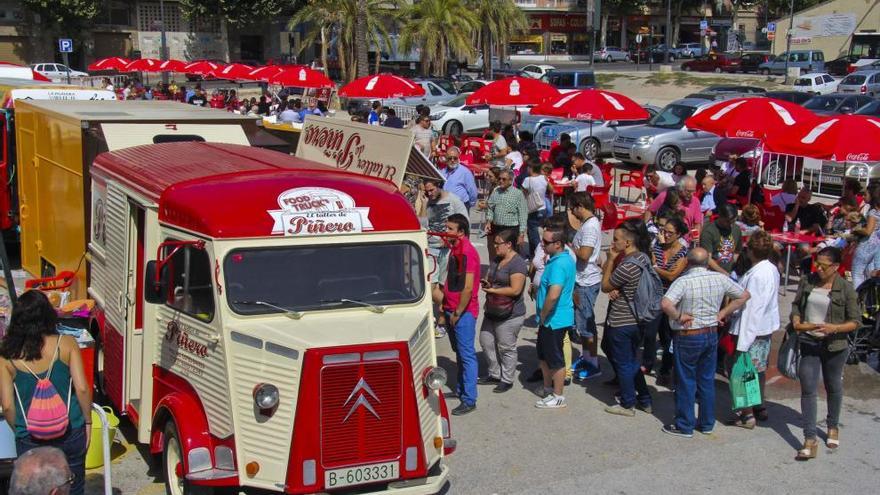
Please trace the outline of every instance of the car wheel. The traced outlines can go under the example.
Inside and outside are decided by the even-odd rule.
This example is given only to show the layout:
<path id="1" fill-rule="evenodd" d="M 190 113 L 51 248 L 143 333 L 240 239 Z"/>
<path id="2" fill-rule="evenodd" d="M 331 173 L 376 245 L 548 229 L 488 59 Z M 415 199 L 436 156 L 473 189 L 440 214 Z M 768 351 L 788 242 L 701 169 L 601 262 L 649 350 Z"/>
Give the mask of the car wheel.
<path id="1" fill-rule="evenodd" d="M 509 69 L 508 70 L 512 68 L 511 64 L 508 62 L 507 61 L 504 65 L 505 69 Z"/>
<path id="2" fill-rule="evenodd" d="M 766 186 L 778 186 L 783 180 L 783 171 L 778 161 L 774 160 L 766 165 L 764 169 L 764 176 L 763 181 Z"/>
<path id="3" fill-rule="evenodd" d="M 444 134 L 448 134 L 455 137 L 460 137 L 463 133 L 463 127 L 461 123 L 457 121 L 451 121 L 444 126 Z"/>
<path id="4" fill-rule="evenodd" d="M 671 172 L 675 166 L 679 161 L 679 154 L 677 150 L 671 147 L 667 147 L 660 150 L 657 155 L 655 162 L 657 167 L 666 172 Z"/>
<path id="5" fill-rule="evenodd" d="M 600 151 L 600 144 L 598 140 L 594 138 L 587 138 L 581 143 L 580 150 L 588 160 L 594 160 L 599 157 Z"/>
<path id="6" fill-rule="evenodd" d="M 685 64 L 683 64 L 681 68 L 682 70 L 686 72 L 691 70 L 690 66 Z"/>
<path id="7" fill-rule="evenodd" d="M 761 74 L 764 75 L 768 75 L 770 74 L 770 70 L 766 68 L 762 69 L 761 70 Z"/>
<path id="8" fill-rule="evenodd" d="M 208 495 L 214 493 L 210 487 L 198 486 L 191 485 L 187 483 L 183 474 L 178 471 L 178 466 L 182 465 L 183 457 L 181 443 L 177 429 L 173 420 L 168 420 L 164 429 L 164 446 L 162 457 L 163 474 L 165 475 L 165 481 L 166 495 Z"/>
<path id="9" fill-rule="evenodd" d="M 614 58 L 613 60 L 612 56 L 608 55 L 605 59 L 606 64 L 607 63 L 611 63 L 614 62 Z"/>
<path id="10" fill-rule="evenodd" d="M 719 74 L 722 73 L 722 69 L 720 67 L 716 67 L 714 70 L 714 72 Z"/>

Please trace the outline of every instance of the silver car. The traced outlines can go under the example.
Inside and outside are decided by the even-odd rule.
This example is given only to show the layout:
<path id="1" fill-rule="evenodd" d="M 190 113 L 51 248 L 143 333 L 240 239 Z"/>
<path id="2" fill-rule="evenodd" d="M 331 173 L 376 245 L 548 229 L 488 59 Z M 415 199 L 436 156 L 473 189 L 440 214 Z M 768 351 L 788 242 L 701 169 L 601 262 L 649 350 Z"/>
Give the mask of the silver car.
<path id="1" fill-rule="evenodd" d="M 598 51 L 594 52 L 594 57 L 598 60 L 607 62 L 628 61 L 630 57 L 629 53 L 619 47 L 608 46 Z"/>
<path id="2" fill-rule="evenodd" d="M 674 101 L 665 107 L 646 124 L 620 129 L 613 144 L 613 157 L 626 163 L 645 165 L 654 164 L 663 171 L 671 171 L 677 163 L 708 163 L 713 146 L 721 139 L 718 135 L 703 131 L 688 129 L 684 124 L 685 120 L 697 112 L 715 104 L 714 101 L 695 98 L 687 98 Z"/>
<path id="3" fill-rule="evenodd" d="M 859 71 L 849 74 L 841 81 L 837 87 L 837 91 L 841 93 L 852 93 L 866 95 L 874 97 L 880 93 L 880 70 L 876 71 Z"/>
<path id="4" fill-rule="evenodd" d="M 564 132 L 571 137 L 571 141 L 577 145 L 577 150 L 591 160 L 601 155 L 611 155 L 615 138 L 620 131 L 634 126 L 643 125 L 648 120 L 630 121 L 588 121 L 564 120 L 554 123 L 552 117 L 545 117 L 549 120 L 540 121 L 541 125 L 535 135 L 535 142 L 540 150 L 549 150 Z M 660 108 L 646 104 L 644 107 L 652 117 L 658 113 Z M 540 120 L 541 116 L 530 116 L 530 119 Z"/>

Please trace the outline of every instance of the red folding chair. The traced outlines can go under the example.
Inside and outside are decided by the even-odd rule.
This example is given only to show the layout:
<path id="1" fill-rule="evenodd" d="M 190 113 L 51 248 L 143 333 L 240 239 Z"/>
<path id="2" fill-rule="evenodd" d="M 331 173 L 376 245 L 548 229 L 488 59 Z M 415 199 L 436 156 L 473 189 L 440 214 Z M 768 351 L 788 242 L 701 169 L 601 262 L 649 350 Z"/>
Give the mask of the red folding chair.
<path id="1" fill-rule="evenodd" d="M 766 187 L 763 188 L 764 204 L 765 206 L 769 207 L 773 206 L 772 200 L 778 194 L 782 193 L 782 189 L 769 189 Z"/>
<path id="2" fill-rule="evenodd" d="M 625 219 L 622 216 L 623 212 L 617 209 L 616 205 L 612 202 L 609 201 L 596 211 L 601 211 L 602 222 L 601 227 L 603 231 L 616 229 Z"/>
<path id="3" fill-rule="evenodd" d="M 550 151 L 548 150 L 541 150 L 539 153 L 539 157 L 542 163 L 549 162 L 550 156 Z"/>
<path id="4" fill-rule="evenodd" d="M 618 193 L 617 202 L 620 203 L 621 195 L 620 193 L 622 189 L 627 188 L 639 189 L 639 195 L 636 199 L 637 202 L 645 192 L 645 180 L 643 171 L 638 171 L 624 172 L 620 177 L 620 181 L 618 185 Z"/>
<path id="5" fill-rule="evenodd" d="M 600 211 L 606 204 L 610 203 L 610 191 L 611 185 L 610 181 L 606 181 L 605 187 L 588 186 L 587 191 L 592 197 L 594 201 L 594 211 Z"/>
<path id="6" fill-rule="evenodd" d="M 761 210 L 761 217 L 764 224 L 764 229 L 769 232 L 781 232 L 785 222 L 785 213 L 774 206 L 763 206 L 759 205 L 759 209 Z"/>

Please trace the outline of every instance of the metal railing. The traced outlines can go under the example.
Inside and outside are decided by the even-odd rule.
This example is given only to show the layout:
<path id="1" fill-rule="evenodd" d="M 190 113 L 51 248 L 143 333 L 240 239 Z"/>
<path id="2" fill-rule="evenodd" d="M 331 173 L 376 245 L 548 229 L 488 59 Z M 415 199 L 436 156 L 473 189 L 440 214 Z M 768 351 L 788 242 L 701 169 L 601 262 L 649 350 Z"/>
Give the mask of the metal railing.
<path id="1" fill-rule="evenodd" d="M 408 126 L 417 115 L 418 113 L 415 106 L 398 104 L 382 104 L 387 108 L 391 108 L 395 110 L 396 116 L 402 120 L 405 126 Z"/>

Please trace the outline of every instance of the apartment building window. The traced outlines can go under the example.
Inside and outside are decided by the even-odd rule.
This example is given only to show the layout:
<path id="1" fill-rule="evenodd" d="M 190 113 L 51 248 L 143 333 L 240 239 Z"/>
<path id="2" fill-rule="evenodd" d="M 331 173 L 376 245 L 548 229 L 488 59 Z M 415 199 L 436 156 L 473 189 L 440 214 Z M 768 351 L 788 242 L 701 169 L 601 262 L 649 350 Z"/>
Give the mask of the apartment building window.
<path id="1" fill-rule="evenodd" d="M 132 26 L 133 22 L 132 16 L 133 12 L 131 4 L 127 2 L 110 0 L 102 2 L 102 5 L 94 22 L 99 25 Z"/>
<path id="2" fill-rule="evenodd" d="M 142 2 L 138 4 L 138 29 L 142 31 L 161 31 L 162 16 L 159 3 L 148 3 Z M 177 3 L 167 2 L 164 5 L 164 12 L 165 30 L 171 32 L 177 32 L 184 31 L 181 13 Z"/>

